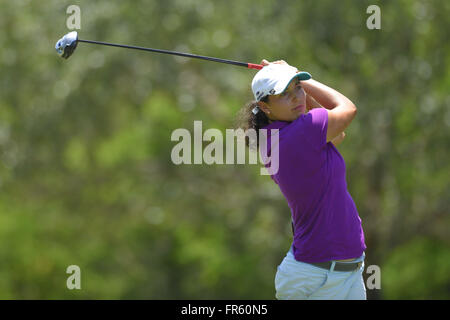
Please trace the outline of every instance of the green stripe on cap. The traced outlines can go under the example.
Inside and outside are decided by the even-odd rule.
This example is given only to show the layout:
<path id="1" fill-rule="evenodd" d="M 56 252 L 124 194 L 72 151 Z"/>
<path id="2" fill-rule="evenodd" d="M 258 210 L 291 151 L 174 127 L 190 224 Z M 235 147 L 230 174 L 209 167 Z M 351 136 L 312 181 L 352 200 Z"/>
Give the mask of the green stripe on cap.
<path id="1" fill-rule="evenodd" d="M 293 76 L 286 86 L 282 91 L 281 93 L 283 93 L 289 86 L 293 79 L 297 78 L 301 81 L 308 80 L 312 78 L 312 76 L 307 72 L 302 71 Z"/>

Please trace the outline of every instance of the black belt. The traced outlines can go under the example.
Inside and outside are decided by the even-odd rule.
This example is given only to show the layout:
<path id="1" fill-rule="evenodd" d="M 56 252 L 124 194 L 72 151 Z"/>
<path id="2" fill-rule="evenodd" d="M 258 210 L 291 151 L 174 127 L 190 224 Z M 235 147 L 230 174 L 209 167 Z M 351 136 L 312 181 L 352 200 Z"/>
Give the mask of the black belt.
<path id="1" fill-rule="evenodd" d="M 334 269 L 334 271 L 341 271 L 345 272 L 349 271 L 353 271 L 360 268 L 362 265 L 362 261 L 356 262 L 340 262 L 336 261 Z M 330 270 L 332 265 L 332 261 L 327 261 L 329 262 L 315 263 L 308 263 L 324 269 Z M 294 226 L 293 222 L 291 219 L 292 232 L 294 237 L 295 237 Z M 293 253 L 292 248 L 291 246 L 291 251 L 293 255 Z"/>
<path id="2" fill-rule="evenodd" d="M 336 261 L 335 264 L 334 271 L 353 271 L 360 268 L 362 265 L 362 261 L 358 262 L 340 262 Z M 327 261 L 329 262 L 315 263 L 309 263 L 311 264 L 318 267 L 329 270 L 332 265 L 332 261 Z"/>

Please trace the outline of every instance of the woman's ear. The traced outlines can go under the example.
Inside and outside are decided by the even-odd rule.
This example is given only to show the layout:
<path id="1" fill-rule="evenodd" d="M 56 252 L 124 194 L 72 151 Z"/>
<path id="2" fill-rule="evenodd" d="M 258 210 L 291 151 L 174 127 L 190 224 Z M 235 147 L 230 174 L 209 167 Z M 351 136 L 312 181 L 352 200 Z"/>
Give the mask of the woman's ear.
<path id="1" fill-rule="evenodd" d="M 266 103 L 262 101 L 258 101 L 257 104 L 260 110 L 267 114 L 270 114 L 270 109 L 267 103 Z"/>

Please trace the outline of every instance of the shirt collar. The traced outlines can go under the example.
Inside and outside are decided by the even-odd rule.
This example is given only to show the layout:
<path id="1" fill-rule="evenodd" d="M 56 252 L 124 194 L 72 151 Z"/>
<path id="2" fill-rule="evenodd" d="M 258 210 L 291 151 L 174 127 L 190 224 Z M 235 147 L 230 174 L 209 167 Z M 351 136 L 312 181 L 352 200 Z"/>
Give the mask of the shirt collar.
<path id="1" fill-rule="evenodd" d="M 262 128 L 265 129 L 269 130 L 272 129 L 281 129 L 290 124 L 292 122 L 282 121 L 273 121 L 273 122 Z"/>

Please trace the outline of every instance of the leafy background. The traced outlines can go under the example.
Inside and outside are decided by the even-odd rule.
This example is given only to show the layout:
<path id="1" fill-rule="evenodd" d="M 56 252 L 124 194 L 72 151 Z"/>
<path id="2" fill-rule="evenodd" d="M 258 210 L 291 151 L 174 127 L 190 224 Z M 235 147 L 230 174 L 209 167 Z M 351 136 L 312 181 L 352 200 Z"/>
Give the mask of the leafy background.
<path id="1" fill-rule="evenodd" d="M 216 63 L 136 51 L 82 44 L 67 62 L 56 55 L 54 45 L 67 31 L 68 5 L 79 5 L 81 12 L 80 38 L 181 51 L 254 63 L 282 59 L 310 73 L 316 79 L 346 94 L 358 107 L 358 114 L 339 149 L 346 161 L 348 186 L 362 219 L 368 246 L 366 264 L 381 267 L 381 290 L 367 290 L 369 299 L 450 299 L 449 193 L 450 65 L 450 2 L 442 0 L 356 1 L 261 1 L 235 0 L 221 1 L 179 0 L 157 1 L 0 1 L 0 299 L 274 299 L 274 272 L 291 244 L 290 211 L 280 191 L 269 177 L 259 175 L 260 165 L 173 165 L 169 154 L 176 143 L 169 139 L 176 128 L 185 128 L 192 132 L 194 120 L 201 120 L 203 128 L 232 129 L 237 112 L 251 97 L 250 83 L 255 71 Z M 381 8 L 381 30 L 368 30 L 366 8 L 373 3 Z M 68 290 L 66 269 L 70 264 L 81 267 L 81 290 Z"/>

